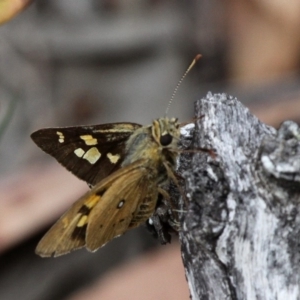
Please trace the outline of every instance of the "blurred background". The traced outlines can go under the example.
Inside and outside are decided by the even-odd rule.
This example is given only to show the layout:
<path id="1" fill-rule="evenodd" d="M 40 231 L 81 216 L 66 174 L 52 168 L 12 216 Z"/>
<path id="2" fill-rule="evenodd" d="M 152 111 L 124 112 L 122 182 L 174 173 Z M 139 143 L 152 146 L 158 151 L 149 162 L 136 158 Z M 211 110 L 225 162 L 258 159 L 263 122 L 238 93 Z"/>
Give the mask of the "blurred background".
<path id="1" fill-rule="evenodd" d="M 174 237 L 172 245 L 162 246 L 142 227 L 127 233 L 93 254 L 84 249 L 59 258 L 42 259 L 34 254 L 34 248 L 41 237 L 50 226 L 88 187 L 40 150 L 30 139 L 30 133 L 40 128 L 73 125 L 82 125 L 126 121 L 148 124 L 155 118 L 163 116 L 168 102 L 179 79 L 196 54 L 201 53 L 203 57 L 185 79 L 169 112 L 170 117 L 176 116 L 183 122 L 193 120 L 193 102 L 202 97 L 209 91 L 220 93 L 225 92 L 235 96 L 265 123 L 277 127 L 283 120 L 291 119 L 297 122 L 300 118 L 300 79 L 299 74 L 300 40 L 300 2 L 296 0 L 285 1 L 249 0 L 159 0 L 84 0 L 36 0 L 24 11 L 0 27 L 0 260 L 0 299 L 8 300 L 97 299 L 190 299 L 180 256 L 180 246 Z"/>

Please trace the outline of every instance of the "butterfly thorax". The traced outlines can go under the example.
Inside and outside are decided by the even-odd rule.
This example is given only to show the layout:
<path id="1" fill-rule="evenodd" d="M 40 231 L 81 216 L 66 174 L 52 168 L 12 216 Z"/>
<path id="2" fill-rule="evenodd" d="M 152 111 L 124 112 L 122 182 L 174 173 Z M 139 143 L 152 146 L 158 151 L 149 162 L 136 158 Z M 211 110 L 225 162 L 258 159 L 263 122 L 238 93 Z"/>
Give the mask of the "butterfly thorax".
<path id="1" fill-rule="evenodd" d="M 176 159 L 178 155 L 178 142 L 180 134 L 179 124 L 176 118 L 168 119 L 170 118 L 161 118 L 153 121 L 151 125 L 142 127 L 136 130 L 128 140 L 126 146 L 126 157 L 122 164 L 123 167 L 141 159 L 145 160 L 145 167 L 159 173 L 158 180 L 157 180 L 159 184 L 163 184 L 168 178 L 165 163 L 172 169 L 174 169 L 176 164 Z"/>

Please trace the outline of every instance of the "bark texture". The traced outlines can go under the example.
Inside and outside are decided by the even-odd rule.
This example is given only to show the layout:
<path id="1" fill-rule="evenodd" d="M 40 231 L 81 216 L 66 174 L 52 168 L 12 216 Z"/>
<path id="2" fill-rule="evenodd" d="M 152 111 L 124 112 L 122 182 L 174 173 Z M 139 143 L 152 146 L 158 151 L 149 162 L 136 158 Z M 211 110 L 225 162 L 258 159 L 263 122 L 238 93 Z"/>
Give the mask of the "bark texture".
<path id="1" fill-rule="evenodd" d="M 296 123 L 287 121 L 277 130 L 262 123 L 254 116 L 238 100 L 224 94 L 213 95 L 209 92 L 206 97 L 196 102 L 196 125 L 194 130 L 193 147 L 211 149 L 215 150 L 215 155 L 201 151 L 191 154 L 182 155 L 180 167 L 184 169 L 189 165 L 189 171 L 184 173 L 188 202 L 182 202 L 182 230 L 180 234 L 183 261 L 192 299 L 229 299 L 259 299 L 268 300 L 281 299 L 286 300 L 300 299 L 300 260 L 300 216 L 299 212 L 300 192 L 300 129 Z"/>

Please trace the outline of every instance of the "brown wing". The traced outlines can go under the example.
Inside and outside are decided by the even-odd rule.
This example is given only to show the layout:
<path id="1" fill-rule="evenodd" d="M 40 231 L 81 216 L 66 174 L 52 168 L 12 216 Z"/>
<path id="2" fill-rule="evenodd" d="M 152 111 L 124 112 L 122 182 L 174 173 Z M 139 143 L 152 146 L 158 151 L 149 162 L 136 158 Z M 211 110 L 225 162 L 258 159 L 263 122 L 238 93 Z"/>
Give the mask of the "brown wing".
<path id="1" fill-rule="evenodd" d="M 88 248 L 93 251 L 100 247 L 104 243 L 127 230 L 133 217 L 138 204 L 146 195 L 149 183 L 146 176 L 152 173 L 144 168 L 145 161 L 141 160 L 120 169 L 103 180 L 99 183 L 90 191 L 80 198 L 50 229 L 41 240 L 37 246 L 36 253 L 44 257 L 62 255 L 86 245 L 86 241 L 88 241 Z M 126 200 L 124 204 L 125 210 L 117 209 L 117 205 L 120 205 L 120 196 L 124 196 Z M 122 219 L 126 219 L 126 226 L 121 227 Z M 119 222 L 114 229 L 113 225 L 114 220 Z M 100 224 L 105 224 L 103 230 L 99 230 Z M 93 228 L 99 231 L 93 233 Z M 88 229 L 88 235 L 85 234 Z M 138 195 L 136 198 L 134 194 Z M 90 221 L 92 225 L 89 225 Z"/>
<path id="2" fill-rule="evenodd" d="M 85 245 L 85 239 L 80 238 L 79 233 L 76 237 L 72 236 L 82 215 L 79 213 L 80 209 L 84 206 L 84 204 L 88 199 L 86 195 L 81 198 L 59 219 L 50 229 L 43 237 L 38 244 L 35 251 L 37 254 L 43 257 L 57 256 L 65 254 L 73 250 L 81 248 Z"/>
<path id="3" fill-rule="evenodd" d="M 101 200 L 92 211 L 90 215 L 87 227 L 86 246 L 90 251 L 94 251 L 108 242 L 112 239 L 124 233 L 130 229 L 136 227 L 147 220 L 153 213 L 156 204 L 158 192 L 155 179 L 156 174 L 154 169 L 149 168 L 145 168 L 142 161 L 140 165 L 133 169 L 127 174 L 114 181 L 110 187 L 104 194 Z"/>
<path id="4" fill-rule="evenodd" d="M 66 168 L 79 178 L 92 185 L 96 184 L 113 172 L 120 168 L 125 155 L 125 144 L 132 133 L 142 125 L 133 123 L 113 123 L 111 124 L 105 124 L 90 126 L 82 126 L 55 128 L 45 128 L 32 133 L 31 138 L 42 150 L 51 155 Z"/>

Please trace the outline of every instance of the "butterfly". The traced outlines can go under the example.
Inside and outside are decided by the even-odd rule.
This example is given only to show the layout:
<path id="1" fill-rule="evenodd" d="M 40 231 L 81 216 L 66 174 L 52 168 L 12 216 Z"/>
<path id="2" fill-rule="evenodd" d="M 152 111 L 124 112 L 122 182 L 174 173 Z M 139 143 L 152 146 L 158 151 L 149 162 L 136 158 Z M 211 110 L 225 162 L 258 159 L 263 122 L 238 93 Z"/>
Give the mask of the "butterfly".
<path id="1" fill-rule="evenodd" d="M 85 247 L 90 251 L 95 251 L 117 236 L 124 234 L 128 230 L 134 228 L 148 220 L 154 213 L 158 198 L 170 199 L 169 195 L 165 188 L 169 185 L 170 179 L 177 183 L 175 173 L 177 160 L 179 153 L 178 144 L 180 136 L 180 126 L 178 119 L 163 117 L 153 121 L 151 125 L 144 126 L 133 123 L 115 123 L 90 126 L 81 126 L 41 129 L 31 134 L 31 138 L 42 150 L 51 155 L 67 169 L 79 178 L 86 181 L 92 189 L 75 202 L 71 207 L 50 229 L 39 242 L 36 249 L 36 253 L 43 257 L 63 255 L 73 250 Z M 183 76 L 177 87 L 190 69 L 201 56 L 197 56 Z"/>

